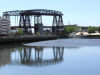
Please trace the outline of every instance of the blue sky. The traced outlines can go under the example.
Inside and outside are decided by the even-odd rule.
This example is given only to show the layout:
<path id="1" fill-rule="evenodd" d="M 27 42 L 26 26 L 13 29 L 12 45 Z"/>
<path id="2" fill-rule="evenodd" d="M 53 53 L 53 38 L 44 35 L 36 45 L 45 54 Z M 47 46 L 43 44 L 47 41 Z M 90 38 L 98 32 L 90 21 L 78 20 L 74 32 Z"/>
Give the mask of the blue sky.
<path id="1" fill-rule="evenodd" d="M 100 0 L 0 0 L 0 16 L 2 16 L 2 13 L 6 11 L 21 10 L 37 9 L 47 9 L 60 11 L 64 14 L 63 17 L 63 21 L 65 25 L 67 25 L 69 20 L 70 24 L 78 24 L 80 26 L 100 26 Z M 50 25 L 50 26 L 52 25 L 53 17 L 47 16 L 42 16 L 43 21 L 42 21 L 44 25 L 47 25 L 45 26 Z M 11 25 L 14 25 L 15 23 L 14 19 L 16 18 L 12 17 L 11 18 Z M 32 20 L 32 25 L 34 24 Z"/>

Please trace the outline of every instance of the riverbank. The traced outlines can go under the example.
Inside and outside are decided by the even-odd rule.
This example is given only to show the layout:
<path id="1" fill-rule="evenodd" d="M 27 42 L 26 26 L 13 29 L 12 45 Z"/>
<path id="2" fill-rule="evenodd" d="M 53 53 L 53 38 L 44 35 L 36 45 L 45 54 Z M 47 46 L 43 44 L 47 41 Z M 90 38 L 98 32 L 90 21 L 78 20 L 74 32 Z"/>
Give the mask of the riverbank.
<path id="1" fill-rule="evenodd" d="M 29 37 L 25 36 L 26 37 L 23 36 L 21 37 L 10 37 L 0 38 L 0 45 L 4 45 L 15 44 L 23 44 L 28 43 L 41 41 L 48 40 L 52 40 L 57 39 L 57 36 L 33 36 L 35 37 L 27 36 Z"/>

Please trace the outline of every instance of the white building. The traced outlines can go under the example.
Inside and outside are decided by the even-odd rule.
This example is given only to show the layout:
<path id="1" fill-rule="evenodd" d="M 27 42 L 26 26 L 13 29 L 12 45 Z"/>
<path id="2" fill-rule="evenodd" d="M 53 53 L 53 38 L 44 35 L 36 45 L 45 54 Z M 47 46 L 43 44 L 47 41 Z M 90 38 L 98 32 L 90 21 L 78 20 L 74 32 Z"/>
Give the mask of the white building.
<path id="1" fill-rule="evenodd" d="M 0 35 L 5 36 L 5 35 L 9 35 L 11 33 L 11 29 L 10 18 L 1 17 L 0 15 Z"/>

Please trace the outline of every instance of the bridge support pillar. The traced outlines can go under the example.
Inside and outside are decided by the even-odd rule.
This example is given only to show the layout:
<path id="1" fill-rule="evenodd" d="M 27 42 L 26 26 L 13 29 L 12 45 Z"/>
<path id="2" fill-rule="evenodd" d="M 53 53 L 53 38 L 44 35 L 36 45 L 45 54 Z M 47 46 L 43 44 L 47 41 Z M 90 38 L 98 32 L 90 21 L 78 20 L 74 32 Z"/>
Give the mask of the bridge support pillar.
<path id="1" fill-rule="evenodd" d="M 39 28 L 34 28 L 35 35 L 38 31 L 42 36 L 43 34 L 43 28 L 42 19 L 41 15 L 35 15 L 34 18 L 34 26 L 37 26 Z"/>
<path id="2" fill-rule="evenodd" d="M 19 27 L 21 28 L 21 26 L 24 26 L 24 22 L 25 24 L 24 19 L 24 15 L 20 15 Z"/>
<path id="3" fill-rule="evenodd" d="M 59 16 L 57 25 L 56 30 L 57 28 L 57 35 L 62 34 L 60 33 L 64 28 L 62 16 Z"/>
<path id="4" fill-rule="evenodd" d="M 52 33 L 56 35 L 56 31 L 57 21 L 57 16 L 53 16 L 53 20 L 52 29 Z"/>
<path id="5" fill-rule="evenodd" d="M 19 26 L 21 28 L 21 26 L 25 27 L 21 29 L 24 31 L 24 33 L 28 34 L 32 34 L 31 26 L 30 22 L 30 18 L 29 15 L 21 15 L 20 17 Z"/>
<path id="6" fill-rule="evenodd" d="M 25 23 L 24 28 L 25 26 L 25 32 L 28 34 L 32 34 L 31 25 L 30 20 L 30 16 L 29 15 L 25 15 Z M 30 28 L 27 28 L 28 27 Z"/>

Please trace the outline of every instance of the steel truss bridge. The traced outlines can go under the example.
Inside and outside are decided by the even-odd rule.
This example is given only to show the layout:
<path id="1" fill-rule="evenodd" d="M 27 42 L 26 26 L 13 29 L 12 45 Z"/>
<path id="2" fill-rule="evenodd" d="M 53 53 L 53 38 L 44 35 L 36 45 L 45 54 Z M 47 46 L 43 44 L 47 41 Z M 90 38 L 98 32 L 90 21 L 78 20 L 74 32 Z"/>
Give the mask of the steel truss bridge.
<path id="1" fill-rule="evenodd" d="M 28 34 L 31 34 L 32 33 L 31 26 L 31 18 L 34 14 L 34 27 L 35 33 L 38 32 L 40 32 L 40 34 L 43 34 L 43 28 L 42 19 L 42 15 L 51 16 L 53 16 L 52 31 L 53 33 L 58 34 L 60 29 L 61 30 L 64 28 L 62 16 L 64 15 L 59 11 L 52 10 L 40 9 L 35 9 L 33 10 L 19 10 L 11 11 L 3 12 L 3 16 L 5 17 L 16 16 L 20 16 L 19 23 L 19 27 L 24 29 L 23 30 L 23 31 Z"/>

